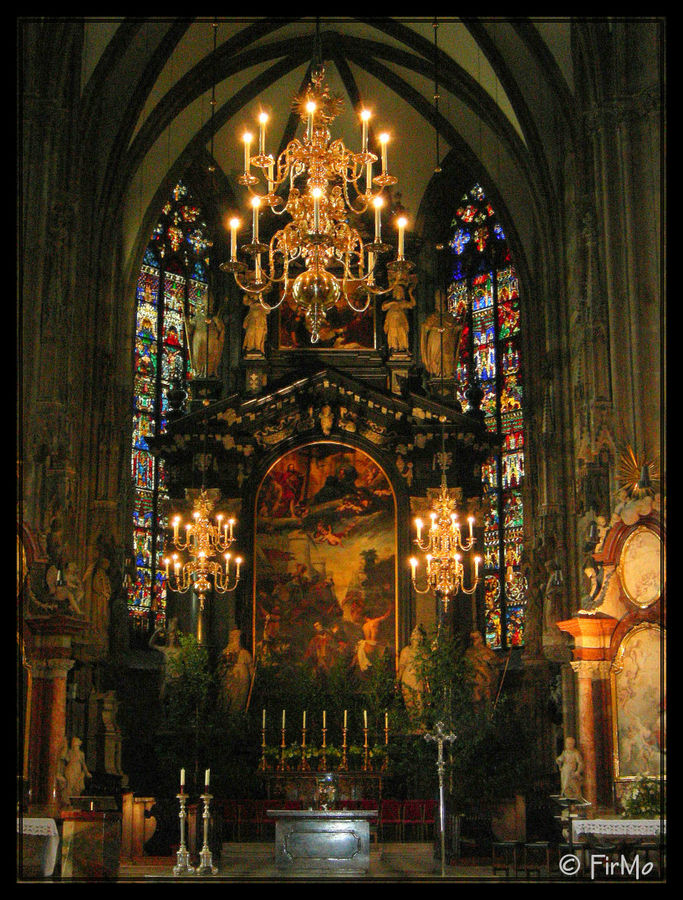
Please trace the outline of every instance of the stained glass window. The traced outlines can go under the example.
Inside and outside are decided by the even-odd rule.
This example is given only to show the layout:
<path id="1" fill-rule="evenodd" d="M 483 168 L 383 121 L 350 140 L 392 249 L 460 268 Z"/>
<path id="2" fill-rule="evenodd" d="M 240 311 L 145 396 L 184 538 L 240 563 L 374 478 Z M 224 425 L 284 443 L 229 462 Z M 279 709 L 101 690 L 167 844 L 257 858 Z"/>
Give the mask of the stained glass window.
<path id="1" fill-rule="evenodd" d="M 188 325 L 207 304 L 210 239 L 202 213 L 184 182 L 180 182 L 163 208 L 144 254 L 137 284 L 135 322 L 133 422 L 131 469 L 133 483 L 133 552 L 135 579 L 129 591 L 129 612 L 143 626 L 150 627 L 162 620 L 165 612 L 166 590 L 161 561 L 165 524 L 162 501 L 167 497 L 165 466 L 150 453 L 147 438 L 166 430 L 169 390 L 173 382 L 191 377 L 191 362 L 188 341 Z"/>
<path id="2" fill-rule="evenodd" d="M 483 539 L 485 627 L 487 644 L 496 650 L 523 643 L 526 584 L 522 571 L 523 513 L 521 490 L 525 474 L 525 434 L 523 416 L 523 385 L 520 355 L 519 284 L 504 232 L 481 186 L 476 184 L 459 202 L 452 222 L 450 283 L 447 292 L 450 312 L 459 316 L 467 309 L 455 374 L 457 396 L 464 409 L 467 405 L 466 390 L 476 376 L 483 391 L 482 409 L 488 430 L 502 435 L 502 448 L 483 467 L 484 528 Z"/>

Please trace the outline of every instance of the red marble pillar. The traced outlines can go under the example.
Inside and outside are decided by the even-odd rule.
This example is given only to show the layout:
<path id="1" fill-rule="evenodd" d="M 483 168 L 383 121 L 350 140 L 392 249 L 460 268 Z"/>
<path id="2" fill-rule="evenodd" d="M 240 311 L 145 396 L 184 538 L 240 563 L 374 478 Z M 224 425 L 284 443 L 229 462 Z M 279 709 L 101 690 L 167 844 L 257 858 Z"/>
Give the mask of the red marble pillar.
<path id="1" fill-rule="evenodd" d="M 617 624 L 617 620 L 605 614 L 581 611 L 572 619 L 557 623 L 557 627 L 574 638 L 572 668 L 577 676 L 578 692 L 578 729 L 577 742 L 584 761 L 583 794 L 592 805 L 592 811 L 596 810 L 598 799 L 598 782 L 603 785 L 610 780 L 610 772 L 598 772 L 597 767 L 595 724 L 596 714 L 601 728 L 605 731 L 610 724 L 602 721 L 603 703 L 601 690 L 594 696 L 593 680 L 602 678 L 609 669 L 608 655 L 611 637 Z"/>
<path id="2" fill-rule="evenodd" d="M 586 800 L 590 802 L 594 808 L 597 804 L 597 780 L 592 681 L 593 675 L 591 661 L 576 660 L 571 662 L 572 669 L 576 672 L 578 683 L 578 747 L 583 757 L 584 765 L 584 773 L 583 792 Z"/>
<path id="3" fill-rule="evenodd" d="M 29 814 L 55 816 L 59 809 L 57 779 L 59 759 L 65 738 L 66 714 L 66 682 L 67 674 L 74 664 L 71 654 L 72 637 L 84 629 L 84 621 L 67 616 L 58 615 L 46 617 L 36 617 L 26 621 L 34 636 L 30 663 L 31 679 L 30 717 L 28 734 L 29 802 Z"/>

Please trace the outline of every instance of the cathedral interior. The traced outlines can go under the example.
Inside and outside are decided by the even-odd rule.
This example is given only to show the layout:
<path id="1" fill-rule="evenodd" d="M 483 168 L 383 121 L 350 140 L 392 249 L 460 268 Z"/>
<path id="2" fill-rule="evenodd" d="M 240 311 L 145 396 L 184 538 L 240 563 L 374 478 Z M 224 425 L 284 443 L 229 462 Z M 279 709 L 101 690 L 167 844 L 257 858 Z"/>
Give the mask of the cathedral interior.
<path id="1" fill-rule="evenodd" d="M 17 880 L 235 879 L 258 846 L 272 878 L 336 875 L 368 878 L 412 850 L 415 869 L 394 878 L 537 876 L 567 881 L 566 851 L 592 879 L 595 859 L 635 857 L 659 879 L 665 875 L 666 699 L 665 680 L 665 18 L 645 17 L 121 17 L 18 18 Z"/>

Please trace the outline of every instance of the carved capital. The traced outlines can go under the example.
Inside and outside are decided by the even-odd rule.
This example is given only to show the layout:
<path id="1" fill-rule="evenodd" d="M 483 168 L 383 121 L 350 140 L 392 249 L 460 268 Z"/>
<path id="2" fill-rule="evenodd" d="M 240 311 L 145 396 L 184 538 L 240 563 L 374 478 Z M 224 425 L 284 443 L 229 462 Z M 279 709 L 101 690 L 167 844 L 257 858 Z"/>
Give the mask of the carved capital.
<path id="1" fill-rule="evenodd" d="M 612 663 L 608 660 L 571 660 L 570 665 L 579 678 L 589 678 L 593 680 L 603 679 L 609 676 Z"/>
<path id="2" fill-rule="evenodd" d="M 53 658 L 49 659 L 39 659 L 31 660 L 28 664 L 34 678 L 50 679 L 61 678 L 66 678 L 67 674 L 75 664 L 74 659 L 63 658 Z"/>

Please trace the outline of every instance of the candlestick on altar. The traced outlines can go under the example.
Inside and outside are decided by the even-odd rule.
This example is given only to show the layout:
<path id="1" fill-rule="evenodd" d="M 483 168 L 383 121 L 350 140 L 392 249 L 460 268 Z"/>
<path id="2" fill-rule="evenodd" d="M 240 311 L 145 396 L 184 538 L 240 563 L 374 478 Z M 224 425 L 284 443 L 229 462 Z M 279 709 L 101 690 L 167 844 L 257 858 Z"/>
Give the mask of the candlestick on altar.
<path id="1" fill-rule="evenodd" d="M 173 870 L 174 876 L 189 875 L 195 873 L 195 869 L 189 863 L 190 855 L 185 842 L 185 821 L 187 817 L 186 810 L 187 795 L 184 791 L 182 783 L 180 793 L 176 795 L 180 802 L 179 818 L 180 824 L 180 844 L 177 853 L 177 863 Z M 181 770 L 183 777 L 185 770 Z"/>
<path id="2" fill-rule="evenodd" d="M 300 767 L 300 771 L 310 771 L 310 766 L 306 757 L 306 736 L 307 730 L 305 726 L 305 712 L 304 714 L 304 726 L 302 730 L 301 758 Z"/>
<path id="3" fill-rule="evenodd" d="M 196 871 L 196 875 L 216 875 L 219 869 L 213 865 L 212 856 L 208 842 L 208 838 L 210 814 L 209 809 L 211 800 L 213 795 L 209 794 L 208 790 L 200 797 L 204 801 L 203 820 L 203 845 L 200 854 L 200 863 Z"/>
<path id="4" fill-rule="evenodd" d="M 283 710 L 283 723 L 281 733 L 280 758 L 277 765 L 277 772 L 284 772 L 288 770 L 285 754 L 286 745 L 285 740 L 285 715 Z"/>
<path id="5" fill-rule="evenodd" d="M 262 739 L 261 746 L 262 752 L 260 761 L 258 769 L 263 772 L 268 771 L 269 767 L 266 756 L 266 742 L 265 719 L 265 715 L 264 717 L 262 728 Z"/>
<path id="6" fill-rule="evenodd" d="M 443 748 L 444 742 L 451 743 L 457 738 L 451 731 L 447 735 L 444 730 L 444 723 L 440 721 L 435 724 L 435 730 L 433 734 L 428 733 L 424 735 L 426 741 L 436 741 L 438 749 L 437 769 L 439 784 L 440 843 L 441 859 L 441 875 L 445 877 L 445 812 L 444 789 L 444 776 L 445 764 L 443 756 Z"/>
<path id="7" fill-rule="evenodd" d="M 364 735 L 364 752 L 363 771 L 372 771 L 369 755 L 368 732 L 367 722 L 367 718 L 365 716 Z"/>
<path id="8" fill-rule="evenodd" d="M 385 712 L 384 736 L 385 740 L 384 742 L 386 750 L 385 753 L 381 768 L 382 771 L 386 771 L 388 768 L 388 744 L 389 742 L 388 737 L 389 733 L 388 716 L 388 712 Z"/>
<path id="9" fill-rule="evenodd" d="M 326 725 L 325 713 L 323 710 L 322 746 L 322 752 L 320 758 L 318 767 L 319 771 L 327 771 L 326 745 L 326 734 L 327 730 Z"/>
<path id="10" fill-rule="evenodd" d="M 345 710 L 344 722 L 343 735 L 342 754 L 341 761 L 339 767 L 340 771 L 348 771 L 347 750 L 347 737 L 346 716 L 346 712 Z"/>

